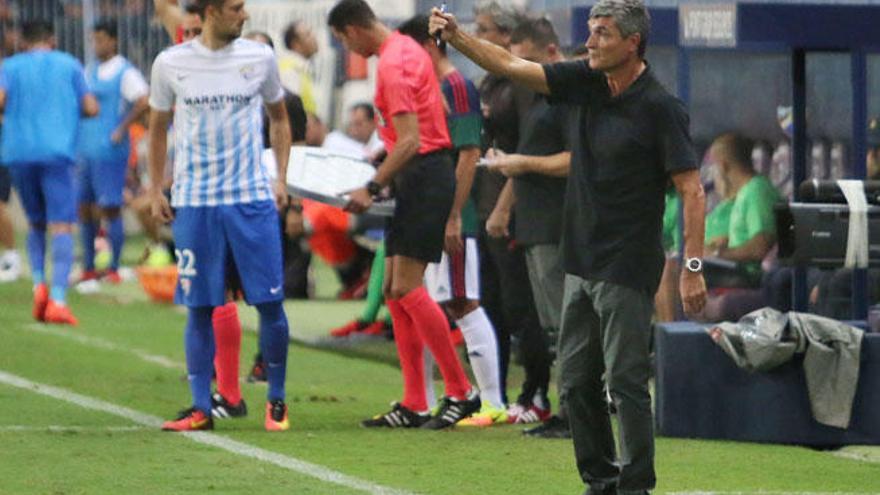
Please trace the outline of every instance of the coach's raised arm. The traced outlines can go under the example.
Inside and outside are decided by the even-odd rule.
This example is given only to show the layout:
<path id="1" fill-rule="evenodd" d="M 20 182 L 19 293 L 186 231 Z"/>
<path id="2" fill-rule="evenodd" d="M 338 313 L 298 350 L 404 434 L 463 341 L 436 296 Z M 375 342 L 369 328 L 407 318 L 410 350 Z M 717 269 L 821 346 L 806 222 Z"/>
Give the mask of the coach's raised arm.
<path id="1" fill-rule="evenodd" d="M 463 54 L 488 71 L 495 74 L 506 76 L 543 94 L 549 94 L 550 92 L 542 65 L 512 55 L 509 51 L 502 47 L 481 39 L 476 38 L 461 30 L 454 15 L 442 12 L 433 7 L 429 21 L 429 32 L 434 35 L 439 32 L 443 40 L 448 42 Z"/>

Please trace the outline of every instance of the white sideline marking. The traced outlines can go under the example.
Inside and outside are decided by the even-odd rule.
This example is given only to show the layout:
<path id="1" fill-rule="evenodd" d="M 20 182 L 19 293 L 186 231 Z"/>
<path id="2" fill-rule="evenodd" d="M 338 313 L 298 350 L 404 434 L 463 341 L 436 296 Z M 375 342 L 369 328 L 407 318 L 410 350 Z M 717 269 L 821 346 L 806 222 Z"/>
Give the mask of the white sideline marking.
<path id="1" fill-rule="evenodd" d="M 133 355 L 146 362 L 152 363 L 168 369 L 182 370 L 186 369 L 184 365 L 167 357 L 148 353 L 139 349 L 126 347 L 115 344 L 107 340 L 96 337 L 82 335 L 73 333 L 47 325 L 35 324 L 30 324 L 23 326 L 29 331 L 65 338 L 81 344 L 104 350 L 126 353 Z"/>
<path id="2" fill-rule="evenodd" d="M 215 447 L 239 455 L 275 465 L 322 481 L 373 494 L 390 495 L 415 495 L 411 492 L 380 485 L 335 471 L 328 468 L 292 457 L 273 452 L 209 432 L 185 432 L 177 434 L 201 444 Z M 84 408 L 103 412 L 128 419 L 140 425 L 158 430 L 163 422 L 161 418 L 97 399 L 75 393 L 68 390 L 34 382 L 0 370 L 0 383 L 12 386 L 77 405 Z"/>
<path id="3" fill-rule="evenodd" d="M 874 463 L 880 463 L 880 459 L 876 456 L 872 456 L 855 452 L 840 451 L 831 453 L 836 457 L 863 462 Z"/>
<path id="4" fill-rule="evenodd" d="M 0 425 L 0 432 L 48 432 L 55 433 L 78 432 L 95 432 L 99 433 L 108 432 L 126 432 L 147 430 L 146 426 L 73 426 L 55 425 L 37 426 L 15 425 Z"/>
<path id="5" fill-rule="evenodd" d="M 877 495 L 877 492 L 804 492 L 782 491 L 685 491 L 683 492 L 668 492 L 668 495 Z"/>

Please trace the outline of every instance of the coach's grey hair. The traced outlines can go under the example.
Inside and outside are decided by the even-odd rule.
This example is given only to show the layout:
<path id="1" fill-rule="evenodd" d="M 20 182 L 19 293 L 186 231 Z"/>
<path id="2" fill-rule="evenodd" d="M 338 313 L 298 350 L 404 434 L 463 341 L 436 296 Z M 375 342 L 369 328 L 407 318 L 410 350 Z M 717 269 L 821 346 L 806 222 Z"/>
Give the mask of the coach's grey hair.
<path id="1" fill-rule="evenodd" d="M 503 6 L 494 0 L 484 1 L 477 4 L 474 9 L 475 15 L 485 15 L 490 17 L 499 30 L 505 33 L 511 33 L 522 20 L 522 16 L 518 11 L 511 7 Z"/>
<path id="2" fill-rule="evenodd" d="M 614 20 L 624 38 L 636 34 L 640 34 L 640 43 L 638 49 L 638 57 L 644 57 L 650 28 L 650 16 L 642 0 L 600 0 L 591 9 L 589 18 L 602 17 L 609 17 Z"/>

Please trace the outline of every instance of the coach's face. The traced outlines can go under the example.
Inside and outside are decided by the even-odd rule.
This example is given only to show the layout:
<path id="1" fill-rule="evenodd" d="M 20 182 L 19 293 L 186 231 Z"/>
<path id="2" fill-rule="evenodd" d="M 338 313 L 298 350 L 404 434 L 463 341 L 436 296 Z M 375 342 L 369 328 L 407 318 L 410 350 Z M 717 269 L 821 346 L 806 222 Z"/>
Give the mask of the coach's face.
<path id="1" fill-rule="evenodd" d="M 590 68 L 600 71 L 609 72 L 618 68 L 638 55 L 638 47 L 641 35 L 635 34 L 623 38 L 617 23 L 610 17 L 595 17 L 589 20 L 590 35 L 586 43 Z"/>
<path id="2" fill-rule="evenodd" d="M 216 9 L 210 5 L 206 11 L 206 18 L 209 18 L 214 25 L 217 35 L 228 40 L 232 40 L 241 36 L 244 23 L 250 17 L 245 9 L 245 0 L 226 0 L 220 9 Z"/>

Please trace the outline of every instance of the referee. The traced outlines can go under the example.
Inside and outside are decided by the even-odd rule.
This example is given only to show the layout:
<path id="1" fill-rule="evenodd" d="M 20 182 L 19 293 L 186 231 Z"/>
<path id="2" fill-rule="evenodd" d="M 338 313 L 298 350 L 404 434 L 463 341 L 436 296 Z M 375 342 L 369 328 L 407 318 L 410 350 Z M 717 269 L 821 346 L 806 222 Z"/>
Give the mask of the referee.
<path id="1" fill-rule="evenodd" d="M 478 411 L 481 404 L 477 391 L 471 387 L 449 337 L 449 325 L 443 312 L 422 284 L 427 263 L 440 261 L 444 245 L 446 223 L 453 205 L 455 185 L 455 173 L 451 157 L 451 144 L 440 87 L 430 57 L 416 41 L 383 25 L 364 0 L 340 0 L 329 13 L 328 23 L 335 37 L 348 49 L 365 57 L 379 55 L 375 104 L 379 114 L 379 133 L 389 153 L 372 181 L 351 193 L 347 210 L 356 213 L 365 212 L 385 187 L 394 185 L 396 206 L 386 230 L 385 297 L 392 318 L 404 382 L 404 398 L 388 412 L 362 422 L 364 427 L 417 427 L 436 429 L 448 427 Z M 424 386 L 423 349 L 427 344 L 443 375 L 446 395 L 436 416 L 430 418 Z"/>
<path id="2" fill-rule="evenodd" d="M 652 303 L 664 263 L 661 236 L 665 186 L 670 177 L 683 200 L 686 269 L 681 272 L 680 287 L 685 311 L 691 315 L 704 307 L 706 294 L 701 268 L 704 222 L 704 196 L 699 177 L 698 163 L 688 131 L 689 118 L 683 104 L 662 88 L 644 59 L 650 20 L 642 0 L 601 0 L 591 10 L 589 22 L 588 59 L 542 65 L 515 57 L 507 51 L 473 38 L 460 30 L 453 16 L 433 10 L 430 29 L 488 71 L 507 76 L 549 96 L 550 102 L 574 105 L 577 116 L 564 212 L 562 252 L 566 274 L 559 348 L 560 366 L 560 393 L 566 397 L 578 469 L 591 494 L 645 494 L 655 486 L 653 424 L 649 387 Z M 608 410 L 603 393 L 603 374 L 618 412 L 621 451 L 618 457 Z"/>

